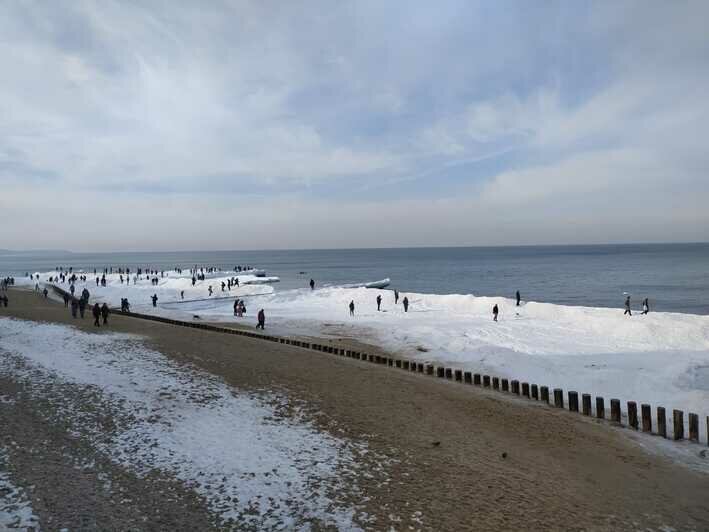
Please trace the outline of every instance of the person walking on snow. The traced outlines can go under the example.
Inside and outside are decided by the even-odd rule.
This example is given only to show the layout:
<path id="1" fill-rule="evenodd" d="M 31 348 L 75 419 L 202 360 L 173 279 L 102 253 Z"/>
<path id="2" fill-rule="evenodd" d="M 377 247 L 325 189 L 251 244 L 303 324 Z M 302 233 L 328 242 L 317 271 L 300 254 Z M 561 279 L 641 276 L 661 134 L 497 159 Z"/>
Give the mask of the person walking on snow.
<path id="1" fill-rule="evenodd" d="M 642 306 L 643 309 L 642 313 L 643 315 L 647 315 L 649 311 L 649 303 L 648 298 L 645 298 L 643 301 Z"/>
<path id="2" fill-rule="evenodd" d="M 355 301 L 351 300 L 349 307 L 350 316 L 354 316 L 355 306 L 354 302 Z"/>
<path id="3" fill-rule="evenodd" d="M 409 302 L 408 298 L 409 297 L 405 296 L 402 301 L 404 307 L 404 311 L 407 313 L 408 312 Z"/>
<path id="4" fill-rule="evenodd" d="M 157 305 L 158 297 L 155 293 L 152 297 L 151 295 L 152 303 L 153 307 L 156 307 Z"/>
<path id="5" fill-rule="evenodd" d="M 398 290 L 394 290 L 394 293 L 395 305 L 398 304 L 399 294 Z"/>
<path id="6" fill-rule="evenodd" d="M 265 325 L 265 314 L 263 309 L 260 309 L 257 315 L 257 317 L 258 323 L 256 328 L 260 328 L 264 331 Z"/>
<path id="7" fill-rule="evenodd" d="M 109 313 L 109 309 L 106 303 L 104 302 L 100 310 L 101 315 L 103 320 L 103 324 L 107 326 L 107 321 Z"/>
<path id="8" fill-rule="evenodd" d="M 315 282 L 312 278 L 309 283 L 311 290 L 314 290 Z"/>
<path id="9" fill-rule="evenodd" d="M 376 299 L 377 305 L 377 310 L 380 311 L 380 308 L 382 299 L 381 295 L 378 295 Z"/>
<path id="10" fill-rule="evenodd" d="M 498 320 L 499 309 L 497 304 L 496 303 L 493 307 L 493 321 L 497 322 Z"/>
<path id="11" fill-rule="evenodd" d="M 95 303 L 93 307 L 92 311 L 94 318 L 94 326 L 99 327 L 100 327 L 100 320 L 99 322 L 101 312 L 98 303 Z"/>
<path id="12" fill-rule="evenodd" d="M 213 292 L 212 286 L 210 284 L 208 288 L 209 296 L 212 296 Z"/>
<path id="13" fill-rule="evenodd" d="M 81 319 L 84 319 L 84 314 L 87 303 L 88 305 L 88 300 L 85 300 L 82 298 L 78 300 L 78 306 L 79 312 Z"/>
<path id="14" fill-rule="evenodd" d="M 78 302 L 76 299 L 72 299 L 71 302 L 71 313 L 73 318 L 77 318 Z"/>
<path id="15" fill-rule="evenodd" d="M 518 306 L 519 308 L 520 304 L 521 296 L 519 290 L 517 290 L 516 293 L 516 306 Z"/>
<path id="16" fill-rule="evenodd" d="M 629 294 L 626 298 L 625 303 L 625 308 L 624 315 L 628 314 L 626 315 L 632 316 L 631 310 L 630 307 L 630 298 Z"/>

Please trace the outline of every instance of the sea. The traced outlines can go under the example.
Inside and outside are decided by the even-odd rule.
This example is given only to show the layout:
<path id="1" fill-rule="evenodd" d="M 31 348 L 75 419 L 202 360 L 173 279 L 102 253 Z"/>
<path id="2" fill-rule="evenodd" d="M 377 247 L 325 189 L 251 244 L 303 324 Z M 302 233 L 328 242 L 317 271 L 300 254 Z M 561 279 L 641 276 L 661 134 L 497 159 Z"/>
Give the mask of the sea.
<path id="1" fill-rule="evenodd" d="M 27 252 L 0 251 L 0 276 L 21 276 L 28 272 L 47 272 L 60 266 L 89 271 L 106 267 L 148 267 L 160 270 L 198 266 L 211 266 L 231 271 L 237 265 L 248 265 L 266 270 L 267 275 L 280 277 L 276 291 L 307 287 L 311 278 L 320 286 L 370 282 L 387 278 L 391 280 L 390 288 L 405 292 L 441 294 L 466 294 L 513 297 L 518 289 L 523 300 L 581 306 L 622 308 L 626 295 L 630 295 L 636 309 L 644 298 L 649 298 L 651 310 L 709 315 L 709 243 L 651 244 L 495 247 L 449 247 L 371 249 L 145 252 L 78 253 L 59 251 Z"/>

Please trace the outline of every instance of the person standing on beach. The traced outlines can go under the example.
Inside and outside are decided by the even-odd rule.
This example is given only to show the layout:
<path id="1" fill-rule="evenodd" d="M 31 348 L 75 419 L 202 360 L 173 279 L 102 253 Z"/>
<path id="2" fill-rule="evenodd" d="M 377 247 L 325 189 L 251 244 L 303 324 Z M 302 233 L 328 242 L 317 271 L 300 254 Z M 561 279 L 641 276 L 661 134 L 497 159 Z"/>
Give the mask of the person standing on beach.
<path id="1" fill-rule="evenodd" d="M 517 290 L 516 293 L 516 306 L 520 307 L 521 296 L 519 290 Z"/>
<path id="2" fill-rule="evenodd" d="M 78 301 L 74 298 L 72 298 L 71 303 L 71 313 L 73 318 L 77 318 L 77 314 L 78 306 L 79 306 Z"/>
<path id="3" fill-rule="evenodd" d="M 312 279 L 311 278 L 309 283 L 311 290 L 314 290 L 315 285 L 315 281 Z"/>
<path id="4" fill-rule="evenodd" d="M 647 315 L 649 311 L 649 302 L 648 298 L 645 298 L 643 301 L 642 305 L 643 311 L 642 310 L 642 315 Z"/>
<path id="5" fill-rule="evenodd" d="M 496 303 L 493 307 L 493 321 L 497 322 L 498 320 L 499 309 L 497 304 Z"/>
<path id="6" fill-rule="evenodd" d="M 376 299 L 377 305 L 377 310 L 380 311 L 380 307 L 381 305 L 382 299 L 381 295 L 378 295 Z"/>
<path id="7" fill-rule="evenodd" d="M 99 306 L 96 302 L 93 307 L 92 311 L 94 318 L 94 326 L 99 327 L 100 327 L 100 319 L 101 311 Z"/>
<path id="8" fill-rule="evenodd" d="M 152 297 L 151 295 L 152 303 L 153 307 L 155 307 L 157 306 L 158 296 L 155 294 L 154 293 Z"/>
<path id="9" fill-rule="evenodd" d="M 354 302 L 355 301 L 351 300 L 349 307 L 350 316 L 354 316 L 355 306 Z"/>
<path id="10" fill-rule="evenodd" d="M 212 296 L 213 292 L 212 286 L 210 284 L 208 288 L 209 296 Z"/>
<path id="11" fill-rule="evenodd" d="M 405 296 L 402 301 L 404 307 L 404 311 L 407 312 L 408 312 L 409 302 L 408 298 L 409 297 Z"/>
<path id="12" fill-rule="evenodd" d="M 70 292 L 73 297 L 75 291 L 75 287 L 73 283 L 70 286 Z"/>
<path id="13" fill-rule="evenodd" d="M 45 287 L 43 291 L 43 294 L 46 300 L 48 297 L 48 291 L 46 287 Z"/>
<path id="14" fill-rule="evenodd" d="M 84 319 L 84 314 L 87 302 L 89 301 L 82 298 L 81 297 L 78 301 L 78 306 L 79 312 L 81 319 Z"/>
<path id="15" fill-rule="evenodd" d="M 100 312 L 103 319 L 103 324 L 107 326 L 107 321 L 109 313 L 109 309 L 105 301 L 101 307 Z"/>
<path id="16" fill-rule="evenodd" d="M 399 294 L 398 290 L 394 290 L 394 293 L 395 305 L 398 304 Z"/>
<path id="17" fill-rule="evenodd" d="M 239 307 L 239 299 L 237 299 L 234 301 L 233 310 L 234 316 L 237 316 Z"/>
<path id="18" fill-rule="evenodd" d="M 184 299 L 184 290 L 182 290 L 181 293 L 181 299 Z"/>
<path id="19" fill-rule="evenodd" d="M 264 309 L 260 309 L 257 315 L 257 319 L 258 323 L 256 328 L 260 328 L 264 331 L 265 325 L 265 314 Z"/>
<path id="20" fill-rule="evenodd" d="M 65 306 L 66 307 L 70 306 L 69 305 L 70 298 L 68 294 L 64 293 L 63 298 Z"/>
<path id="21" fill-rule="evenodd" d="M 630 296 L 629 294 L 626 298 L 625 303 L 625 308 L 624 315 L 627 315 L 632 316 L 631 310 L 630 307 Z"/>

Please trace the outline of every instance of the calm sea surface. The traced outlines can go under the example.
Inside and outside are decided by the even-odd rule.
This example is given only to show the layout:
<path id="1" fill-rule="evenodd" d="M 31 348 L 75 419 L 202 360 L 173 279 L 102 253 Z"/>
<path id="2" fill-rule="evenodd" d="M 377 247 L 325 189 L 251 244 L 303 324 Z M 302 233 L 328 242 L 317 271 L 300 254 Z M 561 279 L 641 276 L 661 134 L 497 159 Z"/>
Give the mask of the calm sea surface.
<path id="1" fill-rule="evenodd" d="M 320 285 L 366 282 L 391 277 L 391 287 L 404 291 L 441 294 L 464 293 L 510 296 L 520 289 L 523 299 L 572 305 L 622 307 L 625 291 L 632 295 L 636 308 L 643 297 L 649 297 L 653 310 L 709 314 L 709 243 L 705 244 L 500 247 L 325 250 L 101 253 L 0 254 L 0 275 L 21 275 L 28 271 L 49 271 L 60 265 L 89 270 L 111 266 L 151 266 L 157 269 L 188 268 L 194 265 L 215 266 L 228 270 L 237 265 L 252 265 L 282 279 L 275 287 L 279 290 L 306 286 L 311 276 Z"/>

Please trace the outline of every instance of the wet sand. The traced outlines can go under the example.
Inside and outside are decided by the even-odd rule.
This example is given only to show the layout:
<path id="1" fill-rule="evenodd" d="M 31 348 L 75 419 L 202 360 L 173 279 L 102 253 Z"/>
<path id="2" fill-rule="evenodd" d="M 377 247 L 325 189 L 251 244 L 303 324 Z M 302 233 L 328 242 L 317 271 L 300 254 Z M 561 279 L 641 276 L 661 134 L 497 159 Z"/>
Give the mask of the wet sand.
<path id="1" fill-rule="evenodd" d="M 371 529 L 478 530 L 658 530 L 665 525 L 680 530 L 709 530 L 709 475 L 698 473 L 646 452 L 626 436 L 627 430 L 502 394 L 289 346 L 112 315 L 107 330 L 144 335 L 152 346 L 175 360 L 192 364 L 221 377 L 235 387 L 250 390 L 267 388 L 283 391 L 307 405 L 324 431 L 343 430 L 348 438 L 365 441 L 373 451 L 390 459 L 390 483 L 380 483 L 377 477 L 359 480 L 366 512 L 376 517 Z M 67 308 L 30 291 L 10 290 L 10 308 L 0 310 L 0 316 L 70 324 L 94 333 L 91 319 L 73 320 Z M 36 509 L 45 520 L 53 509 L 65 504 L 88 516 L 95 506 L 86 502 L 81 490 L 57 490 L 55 484 L 29 472 L 27 462 L 13 473 L 26 483 L 33 483 L 39 499 L 52 498 L 52 505 Z M 17 413 L 1 404 L 3 443 L 15 436 L 7 431 L 31 431 L 32 412 Z M 177 497 L 191 502 L 180 509 L 186 529 L 206 523 L 205 508 L 184 489 L 176 487 Z M 122 473 L 138 500 L 142 491 L 151 492 L 149 483 Z M 137 529 L 159 530 L 172 528 L 149 513 Z M 33 471 L 49 468 L 53 462 L 49 452 L 32 463 Z M 91 518 L 100 530 L 109 518 L 103 505 Z M 116 504 L 110 526 L 118 526 L 128 508 Z M 0 382 L 4 394 L 12 394 L 14 383 Z M 49 441 L 62 440 L 61 427 L 50 428 L 57 433 Z M 91 477 L 77 470 L 74 475 L 90 484 Z M 389 515 L 400 516 L 401 522 L 391 522 Z M 15 427 L 21 414 L 24 428 Z M 165 500 L 166 510 L 177 503 Z M 152 503 L 160 506 L 160 496 Z M 63 474 L 73 475 L 69 467 Z"/>

